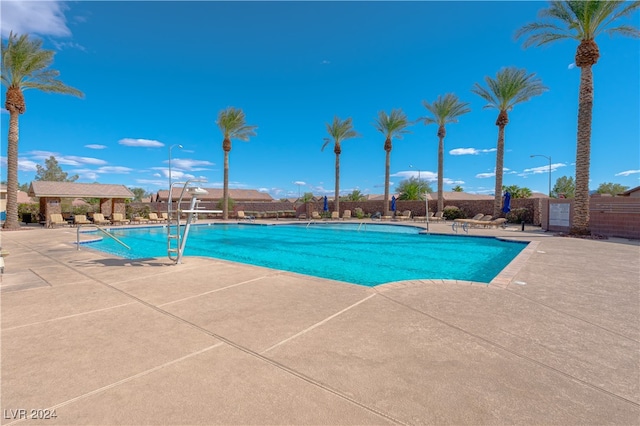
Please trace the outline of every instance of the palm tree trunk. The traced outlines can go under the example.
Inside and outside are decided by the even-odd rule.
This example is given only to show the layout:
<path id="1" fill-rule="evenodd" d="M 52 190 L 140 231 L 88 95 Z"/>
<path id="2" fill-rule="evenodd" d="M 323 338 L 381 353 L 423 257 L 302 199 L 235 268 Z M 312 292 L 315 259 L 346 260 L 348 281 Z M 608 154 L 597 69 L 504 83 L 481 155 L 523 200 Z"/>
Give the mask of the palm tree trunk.
<path id="1" fill-rule="evenodd" d="M 335 192 L 334 211 L 340 212 L 339 211 L 339 190 L 340 184 L 339 186 L 340 174 L 340 167 L 339 154 L 336 153 L 335 168 Z"/>
<path id="2" fill-rule="evenodd" d="M 18 188 L 18 124 L 19 112 L 13 108 L 9 109 L 10 115 L 7 153 L 7 193 L 6 216 L 6 220 L 4 224 L 4 228 L 10 230 L 15 230 L 20 228 L 18 217 L 17 192 Z"/>
<path id="3" fill-rule="evenodd" d="M 571 230 L 572 233 L 583 234 L 589 234 L 589 186 L 590 164 L 590 147 L 593 101 L 593 83 L 592 64 L 581 66 L 581 73 L 579 95 L 578 128 L 577 135 L 576 172 L 575 189 L 575 196 Z"/>
<path id="4" fill-rule="evenodd" d="M 223 220 L 227 220 L 228 218 L 229 191 L 229 186 L 228 188 L 229 180 L 229 151 L 224 150 L 224 156 L 223 189 L 223 208 L 222 206 L 223 214 Z"/>
<path id="5" fill-rule="evenodd" d="M 390 172 L 390 150 L 386 150 L 385 173 L 385 182 L 384 203 L 384 207 L 383 211 L 385 216 L 389 216 L 389 198 Z"/>
<path id="6" fill-rule="evenodd" d="M 437 195 L 438 199 L 438 204 L 437 211 L 441 213 L 444 209 L 443 188 L 443 173 L 444 151 L 444 137 L 440 135 L 439 139 L 438 154 L 438 191 Z"/>
<path id="7" fill-rule="evenodd" d="M 493 213 L 494 218 L 499 217 L 501 213 L 502 201 L 503 172 L 504 154 L 504 135 L 505 125 L 499 125 L 499 129 L 497 145 L 495 178 L 495 193 Z"/>

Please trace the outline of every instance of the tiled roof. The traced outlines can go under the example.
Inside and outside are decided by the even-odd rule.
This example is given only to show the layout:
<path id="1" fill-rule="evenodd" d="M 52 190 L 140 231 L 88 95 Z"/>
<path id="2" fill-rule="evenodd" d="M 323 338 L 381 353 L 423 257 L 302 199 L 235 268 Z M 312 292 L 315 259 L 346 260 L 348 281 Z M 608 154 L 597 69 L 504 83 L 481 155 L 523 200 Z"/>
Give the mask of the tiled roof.
<path id="1" fill-rule="evenodd" d="M 229 189 L 229 197 L 235 201 L 258 201 L 269 202 L 274 201 L 273 197 L 269 194 L 252 189 Z M 223 188 L 204 188 L 209 194 L 198 194 L 197 198 L 204 201 L 219 200 L 223 198 Z M 169 192 L 168 190 L 159 190 L 154 200 L 160 202 L 165 202 L 168 200 Z M 172 195 L 172 200 L 177 201 L 181 194 L 182 188 L 174 188 Z M 182 199 L 191 199 L 191 193 L 186 193 Z"/>
<path id="2" fill-rule="evenodd" d="M 80 197 L 103 198 L 135 198 L 134 194 L 124 185 L 112 184 L 85 183 L 65 182 L 39 181 L 32 181 L 29 191 L 30 197 L 64 197 L 75 198 Z"/>

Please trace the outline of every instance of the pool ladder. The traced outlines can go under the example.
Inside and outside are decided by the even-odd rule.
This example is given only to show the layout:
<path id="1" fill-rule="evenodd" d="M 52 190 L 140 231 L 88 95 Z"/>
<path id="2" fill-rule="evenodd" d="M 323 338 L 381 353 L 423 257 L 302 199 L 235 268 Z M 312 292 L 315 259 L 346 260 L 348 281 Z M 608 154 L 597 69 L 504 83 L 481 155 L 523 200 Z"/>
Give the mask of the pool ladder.
<path id="1" fill-rule="evenodd" d="M 169 190 L 168 208 L 167 231 L 167 253 L 169 258 L 177 264 L 181 263 L 191 224 L 197 219 L 197 213 L 222 213 L 222 210 L 199 210 L 198 206 L 201 200 L 197 199 L 195 195 L 204 194 L 208 192 L 198 187 L 193 188 L 189 191 L 189 185 L 193 182 L 204 182 L 203 180 L 197 179 L 191 179 L 185 182 L 175 182 L 176 185 L 184 185 L 179 198 L 176 211 L 172 211 L 172 196 L 173 184 Z M 183 211 L 181 207 L 184 196 L 186 192 L 192 192 L 191 200 L 189 209 Z M 183 213 L 187 214 L 186 222 L 183 229 L 181 223 L 181 217 Z"/>

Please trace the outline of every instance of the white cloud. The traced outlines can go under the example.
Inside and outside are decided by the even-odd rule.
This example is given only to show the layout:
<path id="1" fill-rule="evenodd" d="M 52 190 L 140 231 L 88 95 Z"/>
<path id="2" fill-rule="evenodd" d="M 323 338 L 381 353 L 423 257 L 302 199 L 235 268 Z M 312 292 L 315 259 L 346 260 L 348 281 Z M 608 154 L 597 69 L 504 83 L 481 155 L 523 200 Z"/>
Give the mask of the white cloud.
<path id="1" fill-rule="evenodd" d="M 306 185 L 306 182 L 302 181 L 294 181 L 293 184 L 295 185 L 299 185 L 303 186 Z"/>
<path id="2" fill-rule="evenodd" d="M 94 144 L 88 144 L 90 145 L 85 145 L 85 148 L 94 149 L 98 150 L 105 149 L 108 147 L 104 145 Z"/>
<path id="3" fill-rule="evenodd" d="M 141 139 L 125 138 L 117 142 L 122 145 L 128 146 L 139 147 L 146 147 L 157 148 L 165 146 L 163 143 L 155 140 Z"/>
<path id="4" fill-rule="evenodd" d="M 478 155 L 482 153 L 496 152 L 496 148 L 487 149 L 465 148 L 457 148 L 449 151 L 449 154 L 452 155 L 456 156 L 461 155 Z"/>
<path id="5" fill-rule="evenodd" d="M 570 63 L 567 68 L 567 69 L 571 70 L 569 69 L 574 69 L 576 66 L 576 64 L 574 63 Z"/>
<path id="6" fill-rule="evenodd" d="M 214 166 L 215 164 L 208 161 L 203 160 L 199 160 L 183 159 L 176 158 L 171 160 L 171 167 L 174 168 L 190 171 L 209 170 L 201 166 Z M 168 159 L 164 162 L 168 163 Z"/>
<path id="7" fill-rule="evenodd" d="M 475 176 L 477 178 L 483 179 L 484 178 L 490 178 L 495 176 L 495 172 L 490 172 L 492 173 L 480 173 Z"/>
<path id="8" fill-rule="evenodd" d="M 616 173 L 615 176 L 628 176 L 632 174 L 640 173 L 640 170 L 626 170 L 628 171 L 619 172 L 621 173 Z"/>
<path id="9" fill-rule="evenodd" d="M 147 186 L 148 185 L 152 185 L 166 188 L 168 183 L 166 180 L 159 180 L 141 179 L 137 179 L 134 181 L 138 184 Z"/>
<path id="10" fill-rule="evenodd" d="M 100 165 L 107 164 L 107 162 L 103 160 L 95 158 L 88 157 L 66 156 L 61 157 L 63 158 L 67 161 L 72 162 L 70 161 L 76 162 L 79 164 L 85 164 Z"/>
<path id="11" fill-rule="evenodd" d="M 35 161 L 19 159 L 18 162 L 18 167 L 19 171 L 32 172 L 36 172 L 38 163 L 34 162 Z"/>
<path id="12" fill-rule="evenodd" d="M 7 110 L 3 107 L 1 108 L 0 109 L 0 113 L 3 114 L 9 114 L 8 110 Z"/>
<path id="13" fill-rule="evenodd" d="M 106 166 L 98 168 L 97 173 L 119 174 L 127 174 L 132 171 L 134 170 L 132 169 L 127 167 L 117 166 Z"/>
<path id="14" fill-rule="evenodd" d="M 323 60 L 322 59 L 321 64 L 326 65 L 332 63 L 328 60 Z"/>
<path id="15" fill-rule="evenodd" d="M 57 50 L 72 49 L 77 49 L 82 51 L 86 51 L 86 48 L 78 43 L 74 42 L 62 42 L 52 41 L 52 42 L 54 46 Z"/>
<path id="16" fill-rule="evenodd" d="M 2 13 L 0 19 L 1 34 L 3 38 L 7 37 L 12 30 L 14 34 L 34 34 L 67 37 L 71 35 L 71 30 L 67 27 L 65 17 L 63 12 L 66 8 L 63 2 L 55 1 L 3 1 L 2 6 Z"/>

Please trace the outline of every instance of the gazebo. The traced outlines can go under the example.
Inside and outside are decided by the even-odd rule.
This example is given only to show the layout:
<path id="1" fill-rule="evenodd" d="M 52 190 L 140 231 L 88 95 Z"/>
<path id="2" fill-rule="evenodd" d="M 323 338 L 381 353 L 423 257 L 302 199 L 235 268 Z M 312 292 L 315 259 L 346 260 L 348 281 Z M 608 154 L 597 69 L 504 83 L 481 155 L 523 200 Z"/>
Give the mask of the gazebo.
<path id="1" fill-rule="evenodd" d="M 135 198 L 135 196 L 125 185 L 111 184 L 85 183 L 42 181 L 32 181 L 28 192 L 29 196 L 39 198 L 39 208 L 40 212 L 45 218 L 48 226 L 51 214 L 62 213 L 61 198 L 98 198 L 100 201 L 100 212 L 107 216 L 116 213 L 126 213 L 126 205 L 125 200 Z"/>

